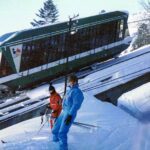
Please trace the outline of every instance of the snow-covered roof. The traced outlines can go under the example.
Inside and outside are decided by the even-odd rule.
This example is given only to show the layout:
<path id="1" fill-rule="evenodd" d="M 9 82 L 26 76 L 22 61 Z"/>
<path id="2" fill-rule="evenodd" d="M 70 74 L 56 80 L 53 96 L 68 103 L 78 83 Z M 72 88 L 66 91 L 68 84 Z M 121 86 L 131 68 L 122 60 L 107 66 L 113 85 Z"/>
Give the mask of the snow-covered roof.
<path id="1" fill-rule="evenodd" d="M 1 36 L 0 37 L 0 46 L 8 40 L 14 37 L 15 37 L 17 32 L 9 32 L 11 33 L 7 33 Z"/>

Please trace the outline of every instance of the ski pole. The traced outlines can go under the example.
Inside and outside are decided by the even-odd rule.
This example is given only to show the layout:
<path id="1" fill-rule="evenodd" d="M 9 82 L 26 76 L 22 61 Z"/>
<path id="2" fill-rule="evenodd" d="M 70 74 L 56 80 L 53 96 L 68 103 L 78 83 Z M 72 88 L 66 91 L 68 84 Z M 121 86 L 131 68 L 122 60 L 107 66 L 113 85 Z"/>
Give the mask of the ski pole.
<path id="1" fill-rule="evenodd" d="M 41 117 L 41 125 L 43 122 L 43 116 L 47 113 L 49 108 L 47 108 L 44 113 Z"/>
<path id="2" fill-rule="evenodd" d="M 41 131 L 45 124 L 50 120 L 46 117 L 46 121 L 43 123 L 43 120 L 44 120 L 43 117 L 46 114 L 49 108 L 47 108 L 45 112 L 44 115 L 42 116 L 42 118 L 41 118 L 41 123 L 42 124 L 39 130 L 38 131 L 37 134 L 39 134 L 40 131 Z M 50 114 L 51 115 L 51 113 Z M 43 123 L 43 124 L 42 123 Z"/>
<path id="3" fill-rule="evenodd" d="M 8 143 L 6 141 L 2 140 L 1 141 L 3 144 Z"/>
<path id="4" fill-rule="evenodd" d="M 41 126 L 39 130 L 37 131 L 37 135 L 38 135 L 44 126 L 47 122 L 49 120 L 46 120 Z"/>

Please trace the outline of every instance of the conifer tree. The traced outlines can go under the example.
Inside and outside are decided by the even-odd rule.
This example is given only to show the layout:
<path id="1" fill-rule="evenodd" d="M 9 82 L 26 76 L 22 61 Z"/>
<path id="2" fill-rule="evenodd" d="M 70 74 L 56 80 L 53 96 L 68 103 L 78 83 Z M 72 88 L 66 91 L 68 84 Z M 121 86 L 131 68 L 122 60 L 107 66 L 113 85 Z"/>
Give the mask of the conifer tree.
<path id="1" fill-rule="evenodd" d="M 40 26 L 48 24 L 53 23 L 56 21 L 57 21 L 58 17 L 58 11 L 56 7 L 53 2 L 53 0 L 46 0 L 48 1 L 44 2 L 44 7 L 39 10 L 39 15 L 37 12 L 36 15 L 39 19 L 40 18 L 39 20 L 33 19 L 33 23 L 32 21 L 31 24 L 33 26 Z"/>

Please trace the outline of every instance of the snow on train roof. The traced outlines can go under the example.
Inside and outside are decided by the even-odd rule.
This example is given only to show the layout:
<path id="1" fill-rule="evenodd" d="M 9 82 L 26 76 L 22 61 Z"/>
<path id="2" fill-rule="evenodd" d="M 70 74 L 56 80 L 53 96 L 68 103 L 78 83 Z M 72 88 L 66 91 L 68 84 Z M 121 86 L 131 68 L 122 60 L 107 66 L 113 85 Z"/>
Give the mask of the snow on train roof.
<path id="1" fill-rule="evenodd" d="M 16 32 L 9 32 L 11 33 L 7 33 L 1 36 L 0 37 L 0 45 L 1 45 L 5 42 L 13 37 L 14 37 L 14 36 Z"/>

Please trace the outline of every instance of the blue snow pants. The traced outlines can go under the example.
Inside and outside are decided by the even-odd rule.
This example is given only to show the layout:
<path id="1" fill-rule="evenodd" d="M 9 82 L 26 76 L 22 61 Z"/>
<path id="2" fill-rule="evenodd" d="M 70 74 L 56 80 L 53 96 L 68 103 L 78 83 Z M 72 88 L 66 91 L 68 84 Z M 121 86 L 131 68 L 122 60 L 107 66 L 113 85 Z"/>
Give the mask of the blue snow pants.
<path id="1" fill-rule="evenodd" d="M 68 150 L 67 137 L 67 133 L 68 133 L 71 126 L 76 116 L 77 115 L 73 115 L 72 118 L 72 120 L 70 124 L 68 125 L 65 124 L 65 119 L 67 118 L 68 114 L 68 112 L 64 111 L 62 111 L 60 115 L 57 119 L 52 129 L 53 139 L 53 141 L 57 142 L 57 141 L 59 142 L 59 146 L 60 150 Z"/>

